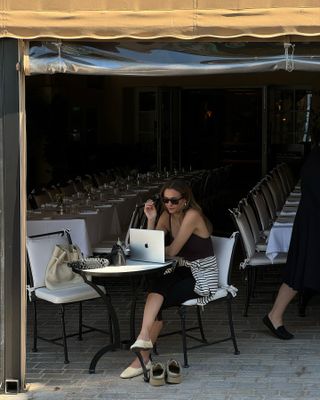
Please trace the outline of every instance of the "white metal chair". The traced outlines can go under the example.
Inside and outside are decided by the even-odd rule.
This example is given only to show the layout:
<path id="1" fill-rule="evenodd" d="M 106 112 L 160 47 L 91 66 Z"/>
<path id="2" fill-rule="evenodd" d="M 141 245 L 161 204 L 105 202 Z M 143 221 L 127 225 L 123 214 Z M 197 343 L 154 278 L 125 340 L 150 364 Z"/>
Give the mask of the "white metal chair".
<path id="1" fill-rule="evenodd" d="M 182 334 L 182 340 L 184 359 L 184 367 L 189 367 L 187 350 L 202 347 L 229 340 L 232 340 L 234 348 L 234 354 L 238 354 L 240 353 L 237 346 L 232 316 L 231 303 L 237 293 L 237 289 L 230 284 L 231 272 L 236 244 L 238 239 L 239 232 L 235 232 L 229 237 L 224 237 L 212 236 L 212 241 L 215 255 L 216 255 L 219 272 L 219 287 L 212 301 L 207 304 L 211 304 L 217 301 L 225 301 L 226 303 L 230 334 L 230 335 L 225 338 L 219 339 L 214 341 L 208 342 L 205 336 L 200 314 L 200 307 L 204 307 L 198 305 L 198 298 L 191 299 L 185 302 L 180 306 L 178 311 L 181 321 L 181 330 L 162 335 L 160 336 L 166 336 L 178 333 Z M 186 314 L 188 307 L 197 307 L 198 327 L 186 328 Z M 191 347 L 187 347 L 187 337 L 191 338 L 201 343 Z M 187 332 L 196 329 L 200 329 L 201 338 L 196 337 L 187 333 Z"/>
<path id="2" fill-rule="evenodd" d="M 245 270 L 247 277 L 246 283 L 247 285 L 247 293 L 244 311 L 244 316 L 248 316 L 248 310 L 251 298 L 255 289 L 257 268 L 261 269 L 261 268 L 274 265 L 286 263 L 287 253 L 281 253 L 275 257 L 272 262 L 264 252 L 258 252 L 256 249 L 255 243 L 247 218 L 245 214 L 238 209 L 229 210 L 234 220 L 237 229 L 239 230 L 245 254 L 245 260 L 239 265 Z"/>
<path id="3" fill-rule="evenodd" d="M 34 310 L 33 331 L 33 351 L 37 352 L 37 340 L 38 338 L 64 347 L 64 362 L 69 363 L 67 343 L 67 338 L 78 335 L 79 340 L 82 340 L 82 334 L 96 330 L 106 333 L 105 331 L 85 325 L 82 320 L 82 302 L 88 300 L 94 299 L 100 296 L 94 289 L 84 282 L 69 288 L 48 289 L 45 285 L 45 280 L 46 268 L 53 251 L 56 244 L 71 244 L 71 237 L 67 231 L 57 231 L 39 235 L 32 236 L 27 238 L 27 248 L 28 284 L 27 288 L 29 295 L 29 300 L 32 302 Z M 38 335 L 37 318 L 37 300 L 43 300 L 59 306 L 62 326 L 62 336 L 57 338 L 49 339 L 42 337 Z M 65 305 L 79 303 L 79 313 L 78 332 L 66 335 L 65 318 Z M 86 328 L 85 332 L 82 328 Z M 60 342 L 62 338 L 62 345 Z"/>

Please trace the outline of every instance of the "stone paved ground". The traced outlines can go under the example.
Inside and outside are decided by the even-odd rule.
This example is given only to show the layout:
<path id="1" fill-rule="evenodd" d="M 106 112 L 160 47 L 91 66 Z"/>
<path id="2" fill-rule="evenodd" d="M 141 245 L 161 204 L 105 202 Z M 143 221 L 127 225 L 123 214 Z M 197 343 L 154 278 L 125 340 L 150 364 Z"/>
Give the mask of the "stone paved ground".
<path id="1" fill-rule="evenodd" d="M 131 359 L 130 352 L 123 350 L 107 354 L 99 361 L 95 374 L 88 374 L 88 368 L 92 355 L 104 344 L 105 338 L 101 333 L 89 333 L 81 343 L 75 338 L 69 339 L 70 363 L 66 366 L 63 362 L 62 348 L 39 341 L 39 353 L 30 352 L 30 322 L 28 332 L 27 361 L 27 373 L 28 391 L 15 397 L 23 400 L 27 399 L 74 400 L 99 399 L 103 400 L 137 399 L 152 400 L 156 399 L 225 400 L 259 399 L 291 400 L 295 399 L 320 400 L 320 338 L 319 319 L 320 303 L 318 297 L 312 300 L 305 318 L 298 317 L 296 303 L 291 304 L 288 310 L 286 321 L 288 328 L 297 336 L 291 341 L 282 341 L 271 336 L 262 324 L 261 319 L 272 303 L 272 295 L 268 293 L 257 294 L 246 318 L 242 316 L 244 297 L 244 287 L 241 274 L 236 270 L 233 280 L 239 288 L 239 296 L 235 299 L 233 309 L 234 320 L 238 343 L 241 354 L 236 356 L 230 341 L 195 350 L 189 352 L 190 369 L 183 369 L 183 382 L 179 385 L 167 385 L 155 388 L 144 382 L 141 377 L 130 380 L 122 380 L 118 376 Z M 204 317 L 204 323 L 209 337 L 220 337 L 227 332 L 225 308 L 222 303 L 206 306 Z M 122 329 L 123 337 L 127 335 L 129 285 L 112 282 L 111 289 Z M 175 357 L 182 362 L 181 345 L 179 335 L 160 339 L 158 346 L 160 355 L 155 358 L 165 362 L 168 358 Z M 42 305 L 39 326 L 42 333 L 57 332 L 60 327 L 52 306 Z M 88 304 L 85 309 L 89 322 L 104 327 L 104 307 L 99 300 Z M 176 312 L 172 310 L 166 313 L 170 322 L 166 325 L 166 330 L 179 326 Z M 76 321 L 73 310 L 69 311 L 72 326 Z M 143 297 L 138 308 L 138 315 L 141 317 Z"/>

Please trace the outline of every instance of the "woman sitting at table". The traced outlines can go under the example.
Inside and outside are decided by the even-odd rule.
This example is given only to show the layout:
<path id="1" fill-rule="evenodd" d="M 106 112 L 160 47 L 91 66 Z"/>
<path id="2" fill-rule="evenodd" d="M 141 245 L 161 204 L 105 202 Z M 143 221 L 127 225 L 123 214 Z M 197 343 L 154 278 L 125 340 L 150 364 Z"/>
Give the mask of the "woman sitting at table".
<path id="1" fill-rule="evenodd" d="M 210 236 L 212 228 L 210 223 L 203 214 L 200 207 L 195 201 L 191 190 L 188 184 L 181 180 L 171 180 L 163 186 L 160 193 L 163 205 L 163 209 L 157 223 L 157 213 L 153 200 L 148 200 L 145 204 L 144 210 L 148 221 L 148 229 L 154 229 L 163 230 L 166 235 L 166 257 L 178 257 L 178 265 L 173 272 L 165 274 L 153 284 L 149 291 L 145 305 L 142 326 L 141 330 L 136 341 L 131 347 L 132 351 L 140 351 L 148 370 L 151 366 L 150 352 L 157 339 L 163 325 L 161 310 L 173 306 L 178 306 L 187 300 L 201 296 L 204 305 L 215 293 L 218 287 L 218 269 Z M 137 357 L 121 374 L 121 378 L 131 378 L 144 373 Z M 210 288 L 205 291 L 201 284 L 204 280 L 211 283 Z"/>

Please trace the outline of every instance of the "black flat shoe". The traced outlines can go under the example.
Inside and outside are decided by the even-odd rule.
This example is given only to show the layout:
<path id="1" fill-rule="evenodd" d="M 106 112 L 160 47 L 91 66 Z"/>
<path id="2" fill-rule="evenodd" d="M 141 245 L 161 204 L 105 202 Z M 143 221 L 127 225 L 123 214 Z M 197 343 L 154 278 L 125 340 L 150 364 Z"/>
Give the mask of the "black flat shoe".
<path id="1" fill-rule="evenodd" d="M 268 327 L 271 332 L 280 339 L 285 340 L 289 340 L 295 337 L 294 336 L 294 335 L 287 331 L 285 327 L 283 325 L 276 328 L 273 325 L 268 315 L 265 315 L 265 316 L 262 320 L 264 324 Z"/>

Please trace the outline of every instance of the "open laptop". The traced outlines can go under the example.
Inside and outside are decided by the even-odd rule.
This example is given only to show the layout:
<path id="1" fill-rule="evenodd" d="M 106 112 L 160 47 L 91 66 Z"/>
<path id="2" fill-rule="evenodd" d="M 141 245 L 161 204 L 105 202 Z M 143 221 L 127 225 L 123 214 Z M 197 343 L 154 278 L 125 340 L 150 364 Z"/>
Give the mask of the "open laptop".
<path id="1" fill-rule="evenodd" d="M 165 250 L 164 235 L 164 231 L 160 230 L 138 229 L 130 228 L 130 259 L 140 261 L 159 263 L 165 263 Z"/>

